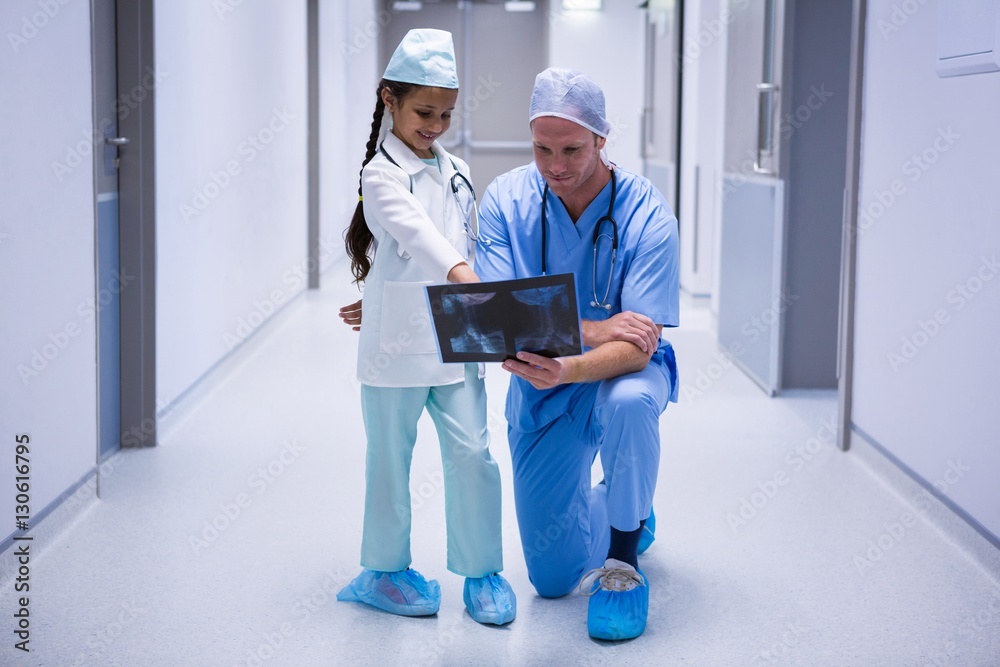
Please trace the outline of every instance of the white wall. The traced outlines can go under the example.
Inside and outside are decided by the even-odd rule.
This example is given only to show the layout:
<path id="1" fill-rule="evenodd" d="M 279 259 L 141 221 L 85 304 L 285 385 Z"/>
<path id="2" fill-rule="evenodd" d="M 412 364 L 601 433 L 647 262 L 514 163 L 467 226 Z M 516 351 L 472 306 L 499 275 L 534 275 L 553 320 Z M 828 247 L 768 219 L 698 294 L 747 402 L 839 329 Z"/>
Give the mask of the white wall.
<path id="1" fill-rule="evenodd" d="M 156 95 L 157 189 L 157 394 L 158 404 L 167 406 L 305 287 L 307 162 L 306 4 L 273 0 L 230 5 L 193 0 L 155 3 L 156 67 L 167 74 Z"/>
<path id="2" fill-rule="evenodd" d="M 92 308 L 95 293 L 93 169 L 90 18 L 88 2 L 54 3 L 49 16 L 34 0 L 10 0 L 0 4 L 0 33 L 6 36 L 0 50 L 0 87 L 6 99 L 0 107 L 0 197 L 4 203 L 0 215 L 0 402 L 0 486 L 5 489 L 2 507 L 8 522 L 0 533 L 0 540 L 13 528 L 15 434 L 30 433 L 31 511 L 36 518 L 54 499 L 85 476 L 96 462 L 96 327 Z"/>
<path id="3" fill-rule="evenodd" d="M 321 257 L 324 270 L 345 257 L 343 234 L 356 206 L 360 171 L 375 104 L 375 92 L 381 72 L 377 71 L 378 51 L 378 32 L 389 17 L 376 14 L 375 0 L 364 0 L 345 3 L 340 0 L 321 0 L 320 9 L 321 183 Z M 323 276 L 322 281 L 349 281 L 351 276 L 345 268 Z"/>
<path id="4" fill-rule="evenodd" d="M 165 76 L 157 88 L 158 310 L 158 405 L 166 407 L 230 351 L 230 347 L 304 289 L 306 241 L 306 86 L 305 7 L 276 1 L 235 5 L 232 12 L 217 14 L 218 3 L 157 3 L 157 69 Z M 55 3 L 47 15 L 34 0 L 18 0 L 0 5 L 0 26 L 6 39 L 0 50 L 0 90 L 17 92 L 16 103 L 0 105 L 0 191 L 5 205 L 0 213 L 0 284 L 10 287 L 0 292 L 0 435 L 13 452 L 15 434 L 31 435 L 32 511 L 34 517 L 93 470 L 97 457 L 96 328 L 92 308 L 96 291 L 92 146 L 91 32 L 89 3 Z M 329 265 L 342 251 L 341 232 L 355 200 L 353 194 L 371 113 L 370 95 L 344 95 L 347 90 L 375 90 L 376 45 L 353 41 L 372 29 L 374 1 L 348 4 L 326 0 L 321 6 L 322 87 L 323 232 Z M 0 483 L 13 488 L 13 457 L 0 458 Z M 259 149 L 247 140 L 256 135 Z"/>
<path id="5" fill-rule="evenodd" d="M 640 147 L 641 114 L 643 105 L 644 15 L 637 2 L 625 0 L 607 0 L 601 12 L 563 12 L 557 1 L 553 1 L 550 16 L 549 49 L 549 66 L 576 69 L 590 75 L 605 93 L 607 117 L 614 127 L 607 143 L 609 158 L 629 171 L 641 174 L 643 169 Z"/>
<path id="6" fill-rule="evenodd" d="M 725 4 L 715 0 L 702 0 L 685 4 L 684 39 L 681 49 L 684 70 L 682 97 L 681 177 L 680 196 L 680 281 L 682 289 L 696 295 L 713 294 L 713 312 L 717 312 L 715 297 L 718 274 L 716 269 L 718 220 L 721 213 L 721 180 L 723 169 L 727 21 L 722 11 Z M 697 245 L 695 233 L 683 233 L 694 229 L 697 223 Z M 698 167 L 696 196 L 696 166 Z"/>
<path id="7" fill-rule="evenodd" d="M 992 532 L 1000 537 L 1000 507 L 995 496 L 1000 470 L 1000 422 L 996 417 L 1000 396 L 1000 274 L 993 264 L 1000 256 L 1000 192 L 997 159 L 1000 149 L 1000 72 L 944 79 L 935 75 L 937 0 L 928 0 L 908 15 L 899 11 L 894 0 L 870 0 L 867 30 L 859 223 L 863 229 L 858 239 L 853 424 L 930 483 L 941 481 L 947 496 Z"/>

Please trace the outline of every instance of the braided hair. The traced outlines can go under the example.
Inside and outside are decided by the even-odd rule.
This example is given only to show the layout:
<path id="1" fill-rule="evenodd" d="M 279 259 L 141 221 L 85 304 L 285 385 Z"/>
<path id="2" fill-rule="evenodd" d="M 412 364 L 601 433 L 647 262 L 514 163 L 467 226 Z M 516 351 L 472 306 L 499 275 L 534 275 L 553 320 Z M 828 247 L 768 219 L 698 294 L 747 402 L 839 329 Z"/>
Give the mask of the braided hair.
<path id="1" fill-rule="evenodd" d="M 371 268 L 372 257 L 370 255 L 374 239 L 364 217 L 363 204 L 360 198 L 362 194 L 360 174 L 358 192 L 359 200 L 352 218 L 344 236 L 347 253 L 351 261 L 351 269 L 355 283 L 363 282 Z M 380 133 L 385 106 L 382 96 L 383 89 L 387 89 L 400 104 L 418 85 L 382 79 L 379 83 L 376 94 L 377 98 L 371 128 L 370 138 L 366 146 L 366 154 L 362 164 L 362 171 L 374 156 L 378 148 L 377 141 Z"/>

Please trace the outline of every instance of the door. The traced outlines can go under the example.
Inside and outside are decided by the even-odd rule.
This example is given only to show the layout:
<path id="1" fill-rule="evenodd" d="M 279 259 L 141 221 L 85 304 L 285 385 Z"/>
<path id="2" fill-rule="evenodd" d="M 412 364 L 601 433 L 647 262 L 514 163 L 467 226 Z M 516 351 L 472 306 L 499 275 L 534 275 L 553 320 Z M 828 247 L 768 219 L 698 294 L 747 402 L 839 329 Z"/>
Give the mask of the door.
<path id="1" fill-rule="evenodd" d="M 781 147 L 777 121 L 781 116 L 784 0 L 765 0 L 749 3 L 731 1 L 727 39 L 726 98 L 718 302 L 718 341 L 751 378 L 772 396 L 780 390 L 782 315 L 787 305 L 782 289 L 785 203 L 784 182 L 781 176 Z"/>
<path id="2" fill-rule="evenodd" d="M 94 313 L 96 318 L 98 347 L 98 461 L 119 450 L 121 435 L 120 293 L 130 280 L 119 271 L 119 149 L 128 142 L 119 136 L 115 105 L 117 91 L 116 0 L 93 0 L 92 8 L 95 111 L 94 148 L 97 234 L 96 238 L 97 274 Z"/>
<path id="3" fill-rule="evenodd" d="M 147 446 L 156 445 L 155 290 L 155 92 L 164 75 L 155 68 L 153 44 L 153 0 L 91 0 L 94 104 L 94 136 L 97 283 L 94 304 L 98 343 L 98 459 L 106 458 L 123 446 Z"/>
<path id="4" fill-rule="evenodd" d="M 531 11 L 508 11 L 505 2 L 458 0 L 443 0 L 439 2 L 411 3 L 414 9 L 403 11 L 404 3 L 385 2 L 383 8 L 393 16 L 381 33 L 381 73 L 395 48 L 411 28 L 436 28 L 452 32 L 455 45 L 460 87 L 459 99 L 450 130 L 441 142 L 443 146 L 469 164 L 477 193 L 481 196 L 486 187 L 496 176 L 533 160 L 532 145 L 527 119 L 527 112 L 535 76 L 547 67 L 547 1 L 537 1 Z"/>

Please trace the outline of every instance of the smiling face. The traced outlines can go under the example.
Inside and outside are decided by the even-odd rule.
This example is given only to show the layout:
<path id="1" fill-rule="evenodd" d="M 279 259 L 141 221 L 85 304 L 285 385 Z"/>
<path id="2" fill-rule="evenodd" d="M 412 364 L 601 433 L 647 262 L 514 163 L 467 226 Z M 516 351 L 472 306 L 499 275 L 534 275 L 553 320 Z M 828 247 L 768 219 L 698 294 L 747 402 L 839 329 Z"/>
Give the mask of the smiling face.
<path id="1" fill-rule="evenodd" d="M 573 121 L 554 116 L 541 116 L 532 121 L 531 126 L 536 166 L 548 184 L 551 191 L 566 203 L 579 199 L 592 200 L 608 180 L 606 170 L 597 168 L 601 165 L 600 152 L 606 140 Z"/>
<path id="2" fill-rule="evenodd" d="M 432 143 L 449 129 L 459 90 L 420 86 L 401 99 L 397 98 L 387 89 L 382 90 L 383 101 L 392 113 L 393 121 L 392 133 L 409 147 L 414 153 L 423 158 L 433 158 L 433 153 L 430 149 Z"/>

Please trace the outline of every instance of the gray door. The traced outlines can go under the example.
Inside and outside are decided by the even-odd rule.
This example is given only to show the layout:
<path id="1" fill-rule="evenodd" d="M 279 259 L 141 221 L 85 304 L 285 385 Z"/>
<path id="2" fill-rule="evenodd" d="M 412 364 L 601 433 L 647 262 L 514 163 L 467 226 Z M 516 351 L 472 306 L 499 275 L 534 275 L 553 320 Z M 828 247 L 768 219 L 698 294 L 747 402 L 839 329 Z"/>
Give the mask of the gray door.
<path id="1" fill-rule="evenodd" d="M 411 28 L 436 28 L 451 31 L 454 37 L 460 84 L 459 101 L 451 128 L 442 141 L 445 148 L 469 163 L 476 189 L 480 195 L 495 177 L 515 167 L 531 162 L 533 158 L 528 123 L 528 106 L 535 75 L 547 67 L 547 50 L 548 2 L 536 2 L 534 11 L 507 11 L 502 1 L 443 1 L 420 3 L 420 8 L 412 11 L 396 11 L 392 1 L 385 1 L 382 8 L 392 16 L 381 33 L 381 72 L 399 41 Z"/>
<path id="2" fill-rule="evenodd" d="M 740 366 L 771 395 L 780 390 L 780 374 L 782 314 L 788 305 L 786 295 L 782 294 L 785 201 L 784 184 L 780 174 L 781 150 L 778 123 L 781 113 L 784 0 L 762 0 L 732 9 L 728 37 L 724 162 L 721 223 L 718 332 L 721 345 L 730 351 Z"/>
<path id="3" fill-rule="evenodd" d="M 94 311 L 96 317 L 98 345 L 98 398 L 99 460 L 120 448 L 121 398 L 120 329 L 120 293 L 130 280 L 119 271 L 119 214 L 118 153 L 120 143 L 115 106 L 117 91 L 116 0 L 94 0 L 92 5 L 95 106 L 94 156 L 97 233 L 96 263 L 97 275 Z"/>
<path id="4" fill-rule="evenodd" d="M 98 340 L 98 458 L 105 458 L 122 446 L 147 446 L 156 444 L 155 365 L 155 135 L 154 113 L 156 89 L 164 74 L 155 69 L 153 55 L 153 0 L 92 0 L 92 44 L 94 100 L 94 140 L 97 279 L 94 306 Z"/>

